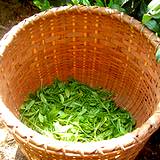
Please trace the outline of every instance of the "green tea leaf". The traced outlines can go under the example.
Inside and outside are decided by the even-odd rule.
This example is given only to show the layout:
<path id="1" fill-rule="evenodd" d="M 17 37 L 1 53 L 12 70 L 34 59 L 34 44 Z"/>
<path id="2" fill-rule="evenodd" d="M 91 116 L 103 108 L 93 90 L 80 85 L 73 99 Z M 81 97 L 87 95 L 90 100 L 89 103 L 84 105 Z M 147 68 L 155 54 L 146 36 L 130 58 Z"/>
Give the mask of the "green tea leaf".
<path id="1" fill-rule="evenodd" d="M 66 88 L 65 90 L 65 94 L 68 99 L 70 97 L 70 93 L 69 89 Z"/>
<path id="2" fill-rule="evenodd" d="M 50 86 L 43 87 L 30 96 L 28 100 L 21 106 L 20 113 L 20 117 L 21 121 L 25 123 L 29 127 L 44 135 L 48 136 L 55 139 L 60 140 L 78 142 L 83 142 L 98 141 L 120 136 L 132 131 L 135 125 L 135 122 L 128 112 L 116 106 L 115 102 L 111 99 L 113 94 L 101 88 L 92 88 L 73 79 L 69 79 L 68 82 L 63 82 L 57 79 Z"/>
<path id="3" fill-rule="evenodd" d="M 31 100 L 27 105 L 26 103 L 26 107 L 23 106 L 25 110 L 26 111 L 30 110 L 33 105 L 34 105 L 35 101 L 36 100 Z"/>
<path id="4" fill-rule="evenodd" d="M 40 93 L 40 97 L 42 102 L 45 103 L 47 103 L 47 101 L 43 94 L 44 93 Z"/>
<path id="5" fill-rule="evenodd" d="M 60 100 L 63 105 L 64 102 L 64 98 L 62 94 L 59 94 Z"/>
<path id="6" fill-rule="evenodd" d="M 44 121 L 44 117 L 40 112 L 38 116 L 40 122 L 43 123 Z"/>

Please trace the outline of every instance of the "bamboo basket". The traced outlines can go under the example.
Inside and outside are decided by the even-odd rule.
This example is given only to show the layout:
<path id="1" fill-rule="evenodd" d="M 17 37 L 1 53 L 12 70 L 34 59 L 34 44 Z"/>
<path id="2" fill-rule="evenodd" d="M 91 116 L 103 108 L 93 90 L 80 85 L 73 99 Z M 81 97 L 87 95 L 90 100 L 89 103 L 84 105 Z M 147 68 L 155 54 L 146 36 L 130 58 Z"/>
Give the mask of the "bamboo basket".
<path id="1" fill-rule="evenodd" d="M 103 160 L 111 160 L 115 159 L 122 160 L 127 160 L 134 159 L 138 153 L 142 148 L 152 133 L 156 131 L 160 125 L 160 67 L 156 62 L 155 55 L 156 51 L 159 47 L 160 40 L 150 31 L 135 19 L 117 11 L 106 8 L 76 6 L 70 7 L 66 7 L 55 8 L 33 16 L 24 20 L 14 27 L 4 36 L 0 42 L 0 94 L 1 100 L 0 104 L 1 116 L 12 133 L 26 157 L 31 160 L 69 160 L 73 159 L 80 160 L 90 159 Z M 65 81 L 70 75 L 78 80 L 91 86 L 101 86 L 116 93 L 115 99 L 117 104 L 127 109 L 137 121 L 136 129 L 132 132 L 118 138 L 96 142 L 84 143 L 77 143 L 67 142 L 50 139 L 28 128 L 18 120 L 19 114 L 19 107 L 28 94 L 38 89 L 42 85 L 50 84 L 55 76 Z"/>

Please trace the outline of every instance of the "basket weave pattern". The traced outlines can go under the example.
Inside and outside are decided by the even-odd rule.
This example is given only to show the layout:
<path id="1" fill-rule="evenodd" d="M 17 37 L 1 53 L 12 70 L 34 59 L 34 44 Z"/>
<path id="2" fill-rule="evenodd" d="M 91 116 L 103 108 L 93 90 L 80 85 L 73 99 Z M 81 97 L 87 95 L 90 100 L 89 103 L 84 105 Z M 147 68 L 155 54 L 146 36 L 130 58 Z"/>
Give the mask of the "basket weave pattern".
<path id="1" fill-rule="evenodd" d="M 79 160 L 86 159 L 134 159 L 138 153 L 143 147 L 150 136 L 160 125 L 160 108 L 159 104 L 160 98 L 160 67 L 156 64 L 155 53 L 159 46 L 160 40 L 151 32 L 134 19 L 117 11 L 106 8 L 74 6 L 75 7 L 66 7 L 54 8 L 50 10 L 31 17 L 23 21 L 13 28 L 0 42 L 0 95 L 2 99 L 0 106 L 1 115 L 28 159 L 37 160 L 56 160 L 67 159 L 65 160 L 75 159 Z M 126 108 L 133 116 L 137 122 L 136 130 L 121 137 L 105 141 L 86 143 L 75 143 L 52 140 L 39 134 L 23 125 L 18 119 L 18 110 L 20 105 L 29 93 L 39 88 L 40 86 L 51 83 L 55 76 L 60 79 L 65 80 L 70 76 L 92 86 L 100 86 L 117 93 L 115 99 L 118 105 Z"/>

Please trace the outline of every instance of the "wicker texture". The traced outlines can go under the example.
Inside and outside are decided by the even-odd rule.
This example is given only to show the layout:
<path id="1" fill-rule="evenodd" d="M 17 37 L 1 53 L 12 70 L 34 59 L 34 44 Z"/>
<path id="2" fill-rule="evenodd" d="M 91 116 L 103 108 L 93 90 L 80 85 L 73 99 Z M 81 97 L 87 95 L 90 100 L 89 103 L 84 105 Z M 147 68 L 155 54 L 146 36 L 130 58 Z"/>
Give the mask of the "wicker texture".
<path id="1" fill-rule="evenodd" d="M 160 98 L 160 67 L 156 64 L 155 53 L 159 45 L 159 39 L 151 32 L 134 19 L 117 11 L 106 8 L 76 6 L 72 7 L 66 7 L 54 8 L 50 10 L 31 17 L 23 21 L 16 26 L 7 34 L 3 38 L 0 43 L 0 95 L 2 98 L 0 105 L 1 115 L 25 154 L 29 159 L 36 160 L 50 160 L 91 159 L 127 159 L 125 160 L 134 159 L 138 153 L 143 147 L 150 136 L 160 125 L 160 108 L 159 104 Z M 18 108 L 30 91 L 34 91 L 42 85 L 50 84 L 55 76 L 65 81 L 70 75 L 76 79 L 93 86 L 101 86 L 110 90 L 114 91 L 116 95 L 115 99 L 118 105 L 125 107 L 133 115 L 137 122 L 137 129 L 121 137 L 105 141 L 89 143 L 75 143 L 52 140 L 33 131 L 22 124 L 18 119 Z"/>

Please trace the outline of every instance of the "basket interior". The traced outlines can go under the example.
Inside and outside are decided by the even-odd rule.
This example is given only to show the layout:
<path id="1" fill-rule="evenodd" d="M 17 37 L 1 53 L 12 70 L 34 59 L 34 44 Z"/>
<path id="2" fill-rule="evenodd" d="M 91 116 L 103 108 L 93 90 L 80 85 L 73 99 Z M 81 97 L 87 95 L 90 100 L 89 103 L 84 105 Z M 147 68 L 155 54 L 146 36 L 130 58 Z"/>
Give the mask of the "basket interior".
<path id="1" fill-rule="evenodd" d="M 18 108 L 29 93 L 34 91 L 43 85 L 49 84 L 57 77 L 65 81 L 70 76 L 71 76 L 78 80 L 91 86 L 100 86 L 112 91 L 116 94 L 115 99 L 117 104 L 127 109 L 137 121 L 137 127 L 143 124 L 153 113 L 158 102 L 158 81 L 159 77 L 157 71 L 157 67 L 155 61 L 155 48 L 147 38 L 134 27 L 125 21 L 120 21 L 118 17 L 109 15 L 90 14 L 84 11 L 85 12 L 74 12 L 59 14 L 55 15 L 51 13 L 38 18 L 31 23 L 30 22 L 17 32 L 12 40 L 6 48 L 1 59 L 0 68 L 0 94 L 7 107 L 18 117 Z"/>

